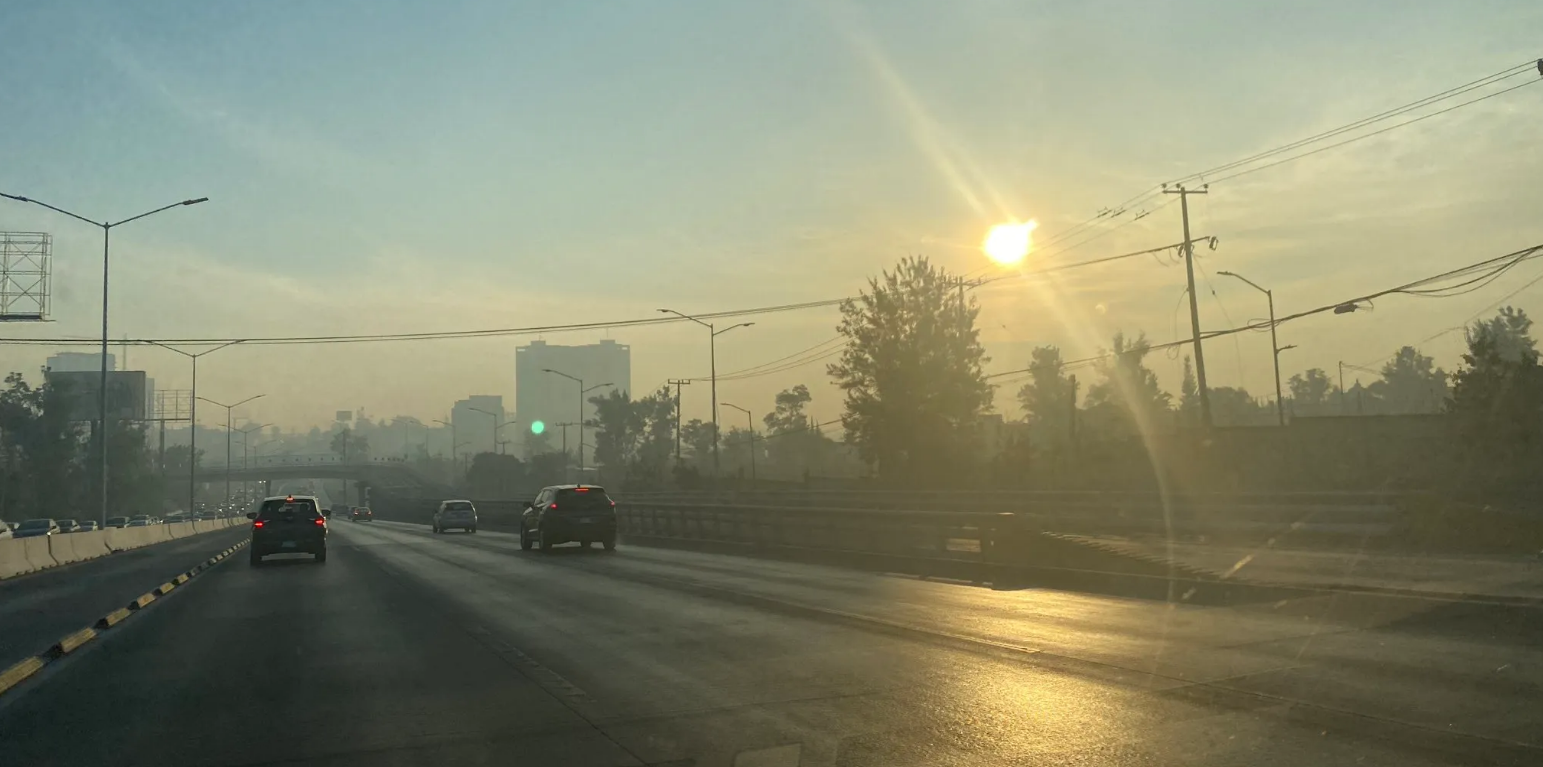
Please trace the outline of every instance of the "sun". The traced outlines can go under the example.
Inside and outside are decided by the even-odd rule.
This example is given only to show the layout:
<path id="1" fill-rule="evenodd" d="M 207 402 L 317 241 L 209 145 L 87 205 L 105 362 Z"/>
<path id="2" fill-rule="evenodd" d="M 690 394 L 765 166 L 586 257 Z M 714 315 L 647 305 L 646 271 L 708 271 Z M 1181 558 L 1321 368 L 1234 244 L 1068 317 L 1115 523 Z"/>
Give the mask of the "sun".
<path id="1" fill-rule="evenodd" d="M 996 263 L 1004 265 L 1017 264 L 1025 258 L 1031 248 L 1031 232 L 1037 225 L 1035 221 L 1031 220 L 1021 223 L 996 225 L 990 229 L 982 245 L 983 252 Z"/>

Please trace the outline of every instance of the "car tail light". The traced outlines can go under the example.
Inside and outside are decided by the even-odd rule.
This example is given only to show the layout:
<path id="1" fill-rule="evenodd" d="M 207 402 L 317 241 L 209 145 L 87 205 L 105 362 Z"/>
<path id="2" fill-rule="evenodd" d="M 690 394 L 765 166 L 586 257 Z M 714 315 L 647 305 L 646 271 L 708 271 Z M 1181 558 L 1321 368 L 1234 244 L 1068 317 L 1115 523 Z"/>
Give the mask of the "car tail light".
<path id="1" fill-rule="evenodd" d="M 256 520 L 253 524 L 253 528 L 261 528 L 265 525 L 263 520 Z"/>
<path id="2" fill-rule="evenodd" d="M 548 507 L 552 510 L 556 510 L 558 507 L 557 503 L 554 502 Z"/>
<path id="3" fill-rule="evenodd" d="M 325 526 L 325 518 L 321 517 L 314 518 L 314 523 L 318 526 Z"/>

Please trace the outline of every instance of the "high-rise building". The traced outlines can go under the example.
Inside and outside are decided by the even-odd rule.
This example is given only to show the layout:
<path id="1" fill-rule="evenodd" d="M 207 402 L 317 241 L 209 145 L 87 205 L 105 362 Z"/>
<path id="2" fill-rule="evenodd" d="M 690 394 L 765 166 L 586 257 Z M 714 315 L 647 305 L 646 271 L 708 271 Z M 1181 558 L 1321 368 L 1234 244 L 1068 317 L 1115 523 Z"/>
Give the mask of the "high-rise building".
<path id="1" fill-rule="evenodd" d="M 88 372 L 101 371 L 101 353 L 68 352 L 60 352 L 47 358 L 46 365 L 52 372 Z M 116 356 L 110 353 L 107 356 L 107 370 L 112 371 L 116 370 Z"/>
<path id="2" fill-rule="evenodd" d="M 455 451 L 458 455 L 467 456 L 485 452 L 496 452 L 495 438 L 506 438 L 495 431 L 504 422 L 505 416 L 501 395 L 472 395 L 466 399 L 457 401 L 452 409 L 450 421 L 453 425 L 454 437 L 458 445 Z"/>
<path id="3" fill-rule="evenodd" d="M 558 346 L 536 341 L 516 350 L 516 412 L 521 423 L 520 434 L 529 434 L 529 425 L 538 420 L 545 424 L 555 446 L 562 442 L 562 423 L 576 423 L 594 417 L 595 409 L 589 398 L 608 394 L 613 388 L 631 394 L 630 347 L 607 339 L 595 344 L 576 346 Z M 583 396 L 583 408 L 581 412 L 579 382 L 545 371 L 549 369 L 582 380 L 584 388 L 608 384 L 612 386 L 599 388 Z M 578 430 L 574 428 L 571 439 L 577 441 Z"/>

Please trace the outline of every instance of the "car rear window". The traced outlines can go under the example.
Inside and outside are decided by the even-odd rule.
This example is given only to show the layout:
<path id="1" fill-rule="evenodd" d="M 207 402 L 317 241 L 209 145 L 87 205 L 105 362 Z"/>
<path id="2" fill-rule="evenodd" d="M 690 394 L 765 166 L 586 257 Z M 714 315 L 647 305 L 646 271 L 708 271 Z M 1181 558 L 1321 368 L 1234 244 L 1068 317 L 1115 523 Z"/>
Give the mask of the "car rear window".
<path id="1" fill-rule="evenodd" d="M 613 503 L 604 490 L 600 488 L 575 488 L 559 490 L 555 499 L 559 509 L 568 508 L 581 511 L 606 510 L 612 508 Z"/>
<path id="2" fill-rule="evenodd" d="M 320 516 L 314 502 L 309 499 L 298 498 L 293 500 L 277 499 L 271 499 L 263 502 L 256 518 L 264 520 L 278 518 L 283 516 L 294 515 L 304 518 L 314 518 Z"/>
<path id="3" fill-rule="evenodd" d="M 469 502 L 461 501 L 463 502 L 454 502 L 446 504 L 446 511 L 473 511 L 473 505 Z"/>

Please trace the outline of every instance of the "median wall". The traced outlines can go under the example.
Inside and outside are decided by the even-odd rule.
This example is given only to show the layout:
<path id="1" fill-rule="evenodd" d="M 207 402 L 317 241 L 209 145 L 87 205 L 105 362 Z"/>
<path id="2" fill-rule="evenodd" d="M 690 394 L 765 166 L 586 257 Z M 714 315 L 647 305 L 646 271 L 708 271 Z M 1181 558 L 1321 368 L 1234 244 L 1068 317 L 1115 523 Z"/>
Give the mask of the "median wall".
<path id="1" fill-rule="evenodd" d="M 109 528 L 104 530 L 17 539 L 0 539 L 0 580 L 58 566 L 81 562 L 118 552 L 246 524 L 246 519 L 235 518 L 128 528 Z"/>

